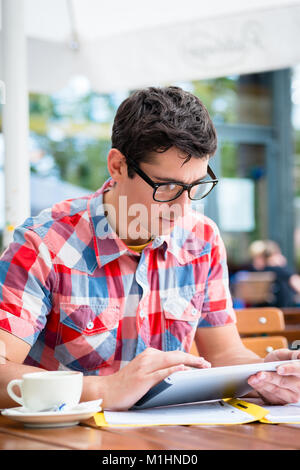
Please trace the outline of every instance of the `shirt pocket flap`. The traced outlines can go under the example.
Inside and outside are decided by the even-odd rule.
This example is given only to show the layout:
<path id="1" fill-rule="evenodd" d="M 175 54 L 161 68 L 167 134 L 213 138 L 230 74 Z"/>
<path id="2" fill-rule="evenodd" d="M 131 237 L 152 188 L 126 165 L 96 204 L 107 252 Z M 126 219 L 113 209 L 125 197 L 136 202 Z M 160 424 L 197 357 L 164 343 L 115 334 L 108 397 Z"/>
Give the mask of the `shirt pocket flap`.
<path id="1" fill-rule="evenodd" d="M 194 321 L 200 318 L 201 314 L 202 307 L 204 300 L 204 293 L 200 292 L 196 292 L 192 298 L 188 300 L 184 297 L 169 297 L 164 301 L 163 306 L 164 315 L 166 319 L 171 320 Z"/>
<path id="2" fill-rule="evenodd" d="M 120 319 L 121 312 L 119 304 L 117 302 L 108 301 L 110 302 L 102 302 L 92 305 L 78 305 L 67 303 L 69 304 L 62 303 L 60 306 L 61 323 L 87 336 L 98 334 L 116 328 Z"/>

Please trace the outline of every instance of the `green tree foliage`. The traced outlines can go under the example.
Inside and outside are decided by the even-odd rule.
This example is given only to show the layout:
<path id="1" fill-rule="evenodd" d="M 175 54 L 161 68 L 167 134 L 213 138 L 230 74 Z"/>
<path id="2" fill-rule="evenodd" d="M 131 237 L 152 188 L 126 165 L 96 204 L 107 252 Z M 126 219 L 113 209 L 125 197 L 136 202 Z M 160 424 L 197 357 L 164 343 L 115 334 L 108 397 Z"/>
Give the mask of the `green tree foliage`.
<path id="1" fill-rule="evenodd" d="M 238 121 L 237 108 L 238 101 L 237 82 L 237 77 L 223 77 L 207 80 L 198 80 L 192 82 L 193 88 L 193 93 L 204 103 L 213 119 L 217 122 L 235 123 Z"/>
<path id="2" fill-rule="evenodd" d="M 89 139 L 82 143 L 77 137 L 69 137 L 58 142 L 47 139 L 44 142 L 44 148 L 47 153 L 53 156 L 60 178 L 65 181 L 95 191 L 102 185 L 109 175 L 106 162 L 106 156 L 110 148 L 110 141 L 102 140 L 93 140 Z"/>
<path id="3" fill-rule="evenodd" d="M 90 190 L 97 190 L 109 176 L 107 168 L 106 159 L 111 144 L 108 129 L 110 129 L 110 122 L 95 122 L 92 113 L 93 101 L 97 98 L 96 94 L 90 93 L 78 99 L 63 100 L 56 97 L 34 94 L 30 94 L 30 124 L 31 134 L 46 157 L 53 159 L 53 167 L 50 171 L 63 180 Z M 113 113 L 113 103 L 110 96 L 102 96 L 100 102 L 105 108 L 107 119 L 111 120 Z M 62 137 L 54 139 L 51 133 L 52 128 L 62 132 Z M 32 171 L 39 173 L 39 166 L 33 163 Z M 98 130 L 99 138 L 95 137 Z M 64 134 L 67 126 L 67 134 Z"/>

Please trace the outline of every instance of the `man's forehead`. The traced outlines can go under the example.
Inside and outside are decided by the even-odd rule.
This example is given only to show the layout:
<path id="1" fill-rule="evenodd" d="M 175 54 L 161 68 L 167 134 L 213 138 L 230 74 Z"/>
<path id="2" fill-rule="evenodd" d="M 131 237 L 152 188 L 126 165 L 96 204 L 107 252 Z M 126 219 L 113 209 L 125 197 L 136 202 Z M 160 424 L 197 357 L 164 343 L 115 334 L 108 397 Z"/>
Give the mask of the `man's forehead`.
<path id="1" fill-rule="evenodd" d="M 186 162 L 182 158 L 176 158 L 176 155 L 173 155 L 173 158 L 161 158 L 157 157 L 151 162 L 143 164 L 145 171 L 151 172 L 151 177 L 155 178 L 159 181 L 176 181 L 188 184 L 188 179 L 190 183 L 206 177 L 207 173 L 208 162 L 209 158 L 207 157 L 200 158 L 192 157 Z"/>
<path id="2" fill-rule="evenodd" d="M 204 155 L 200 157 L 194 156 L 180 150 L 172 146 L 169 150 L 163 151 L 152 152 L 148 155 L 149 159 L 148 159 L 147 163 L 153 165 L 164 165 L 164 164 L 168 165 L 172 164 L 180 167 L 185 166 L 189 163 L 197 163 L 201 162 L 203 164 L 209 160 L 209 155 Z"/>

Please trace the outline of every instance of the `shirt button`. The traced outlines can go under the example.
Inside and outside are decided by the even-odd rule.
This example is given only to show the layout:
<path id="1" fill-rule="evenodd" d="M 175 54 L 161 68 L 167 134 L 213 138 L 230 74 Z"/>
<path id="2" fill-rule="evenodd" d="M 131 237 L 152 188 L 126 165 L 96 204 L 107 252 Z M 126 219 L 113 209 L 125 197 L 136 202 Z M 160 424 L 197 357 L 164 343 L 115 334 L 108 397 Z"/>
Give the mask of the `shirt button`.
<path id="1" fill-rule="evenodd" d="M 197 310 L 198 309 L 194 308 L 192 310 L 192 315 L 196 315 L 197 314 Z"/>
<path id="2" fill-rule="evenodd" d="M 87 329 L 91 330 L 94 326 L 94 322 L 90 321 L 89 321 L 87 325 Z"/>
<path id="3" fill-rule="evenodd" d="M 144 310 L 141 310 L 140 313 L 140 317 L 143 318 L 145 317 L 145 313 Z"/>

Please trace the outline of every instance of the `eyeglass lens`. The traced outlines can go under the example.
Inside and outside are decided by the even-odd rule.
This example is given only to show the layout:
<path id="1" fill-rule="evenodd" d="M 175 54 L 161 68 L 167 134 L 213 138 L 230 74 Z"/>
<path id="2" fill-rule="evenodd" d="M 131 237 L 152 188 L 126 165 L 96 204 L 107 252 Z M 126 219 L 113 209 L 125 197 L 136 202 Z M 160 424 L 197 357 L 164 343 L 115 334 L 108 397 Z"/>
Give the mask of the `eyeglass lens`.
<path id="1" fill-rule="evenodd" d="M 174 199 L 179 196 L 182 192 L 182 186 L 172 183 L 160 186 L 156 189 L 155 196 L 155 200 L 160 202 L 164 202 L 169 200 Z M 199 200 L 206 196 L 211 190 L 214 184 L 215 183 L 209 181 L 204 183 L 195 185 L 190 189 L 189 194 L 190 198 L 194 200 Z"/>

